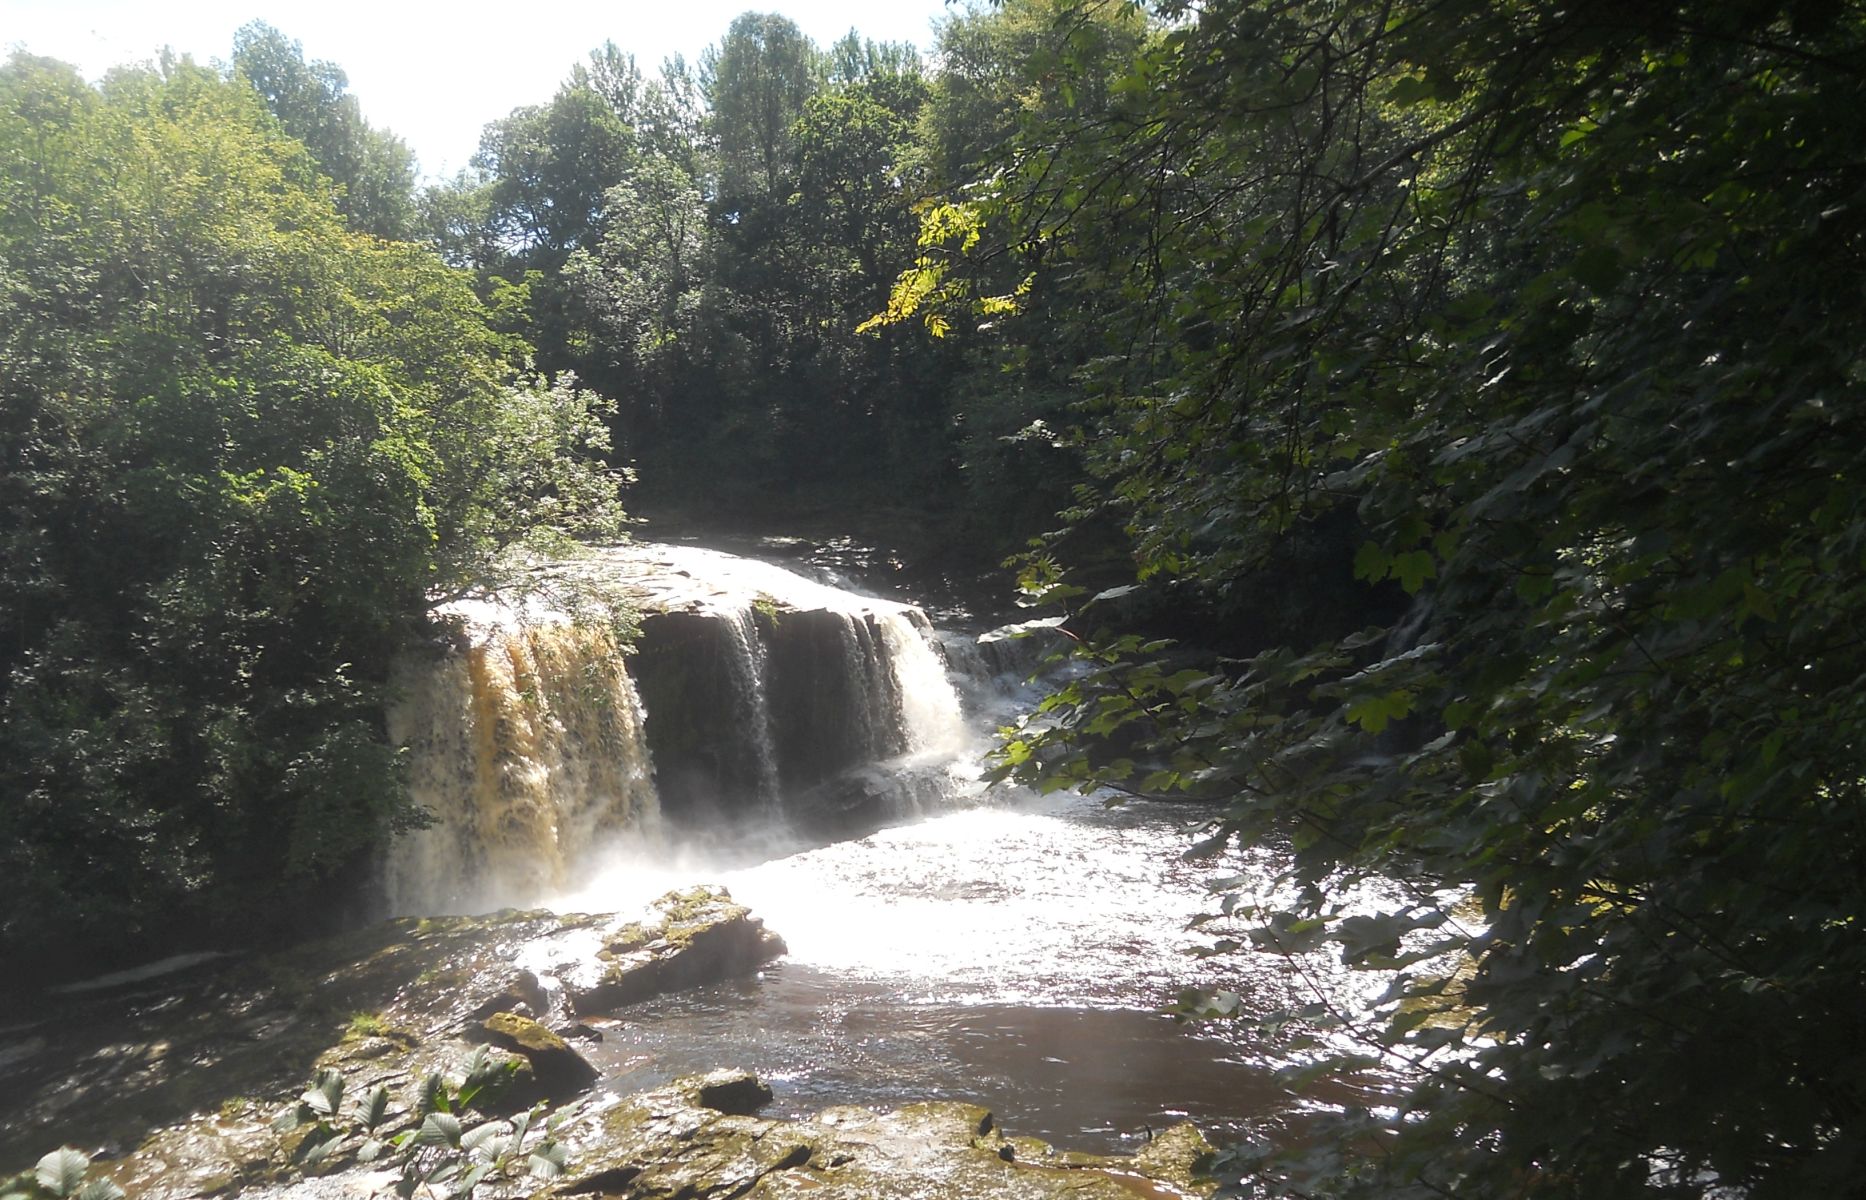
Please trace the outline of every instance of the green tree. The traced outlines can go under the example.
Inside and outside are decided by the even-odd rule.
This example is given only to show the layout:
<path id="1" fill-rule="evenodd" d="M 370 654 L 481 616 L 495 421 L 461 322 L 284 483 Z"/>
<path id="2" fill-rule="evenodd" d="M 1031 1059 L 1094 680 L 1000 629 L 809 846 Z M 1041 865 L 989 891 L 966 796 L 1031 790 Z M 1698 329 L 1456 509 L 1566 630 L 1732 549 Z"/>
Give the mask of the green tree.
<path id="1" fill-rule="evenodd" d="M 1285 899 L 1228 898 L 1226 945 L 1295 952 L 1329 946 L 1349 964 L 1395 972 L 1384 998 L 1365 1010 L 1325 991 L 1304 1011 L 1256 1014 L 1268 1031 L 1308 1029 L 1391 1073 L 1392 1095 L 1291 1146 L 1240 1148 L 1220 1162 L 1238 1194 L 1273 1196 L 1795 1196 L 1856 1194 L 1861 1165 L 1862 884 L 1859 661 L 1862 397 L 1859 172 L 1866 23 L 1853 7 L 1226 3 L 1158 6 L 1167 23 L 1096 111 L 1027 121 L 995 186 L 931 217 L 927 260 L 897 287 L 894 317 L 933 305 L 954 322 L 1002 284 L 944 260 L 1041 251 L 1037 292 L 1093 281 L 1111 337 L 1087 380 L 1086 428 L 1100 482 L 1073 517 L 1121 521 L 1140 581 L 1199 602 L 1254 586 L 1280 549 L 1343 515 L 1365 532 L 1332 560 L 1335 592 L 1366 582 L 1369 611 L 1406 596 L 1404 613 L 1363 630 L 1182 669 L 1115 627 L 1095 651 L 1102 668 L 1063 690 L 1006 750 L 1006 770 L 1037 783 L 1199 796 L 1220 805 L 1211 845 L 1239 838 L 1288 850 Z M 1348 902 L 1349 885 L 1373 877 L 1403 897 L 1376 914 Z M 1253 998 L 1219 995 L 1192 1008 L 1251 1013 Z M 1059 596 L 1051 559 L 1037 558 L 1028 582 Z"/>
<path id="2" fill-rule="evenodd" d="M 308 891 L 346 877 L 387 834 L 414 821 L 382 725 L 388 662 L 400 645 L 428 635 L 433 604 L 489 581 L 507 551 L 617 527 L 616 486 L 599 461 L 606 434 L 592 396 L 520 373 L 526 346 L 494 328 L 466 278 L 420 248 L 347 231 L 301 144 L 283 135 L 252 89 L 186 63 L 113 74 L 98 91 L 57 63 L 16 56 L 0 74 L 0 488 L 0 842 L 10 897 L 0 928 L 12 961 L 104 956 L 228 926 L 292 925 Z"/>
<path id="3" fill-rule="evenodd" d="M 388 132 L 371 127 L 363 117 L 356 97 L 347 93 L 348 77 L 337 65 L 325 61 L 305 62 L 301 45 L 263 22 L 252 22 L 236 32 L 233 51 L 233 70 L 253 85 L 287 133 L 304 143 L 317 165 L 338 187 L 334 202 L 353 228 L 391 239 L 413 237 L 417 224 L 414 157 L 404 142 Z"/>
<path id="4" fill-rule="evenodd" d="M 698 77 L 711 111 L 711 131 L 717 147 L 720 195 L 729 204 L 760 197 L 779 199 L 790 184 L 794 155 L 791 143 L 792 129 L 809 98 L 823 86 L 822 53 L 789 18 L 748 11 L 735 19 L 721 42 L 703 54 Z"/>

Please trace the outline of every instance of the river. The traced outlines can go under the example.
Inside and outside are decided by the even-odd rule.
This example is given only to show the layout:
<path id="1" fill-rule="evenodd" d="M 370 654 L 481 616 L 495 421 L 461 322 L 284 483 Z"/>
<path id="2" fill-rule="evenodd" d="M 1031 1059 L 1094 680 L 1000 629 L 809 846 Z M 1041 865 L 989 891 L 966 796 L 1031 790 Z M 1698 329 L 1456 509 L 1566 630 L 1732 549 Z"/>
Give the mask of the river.
<path id="1" fill-rule="evenodd" d="M 774 1088 L 773 1117 L 799 1117 L 836 1104 L 887 1108 L 918 1099 L 962 1099 L 992 1108 L 1007 1131 L 1086 1151 L 1131 1152 L 1157 1130 L 1189 1118 L 1217 1140 L 1285 1136 L 1311 1105 L 1355 1099 L 1339 1085 L 1299 1103 L 1273 1083 L 1292 1047 L 1265 1040 L 1246 1022 L 1180 1024 L 1166 1013 L 1184 989 L 1227 988 L 1242 995 L 1245 1015 L 1300 1003 L 1340 984 L 1324 963 L 1249 951 L 1197 956 L 1214 931 L 1187 928 L 1216 904 L 1208 879 L 1273 874 L 1266 854 L 1239 850 L 1186 862 L 1201 816 L 1198 807 L 984 786 L 980 775 L 995 730 L 1040 694 L 1021 680 L 1034 656 L 932 626 L 917 608 L 865 594 L 837 574 L 796 572 L 698 547 L 636 545 L 584 565 L 621 580 L 656 579 L 662 609 L 680 617 L 658 631 L 645 619 L 640 652 L 624 661 L 612 641 L 561 623 L 483 624 L 471 639 L 414 664 L 400 714 L 416 795 L 436 811 L 436 826 L 398 844 L 383 879 L 389 910 L 410 915 L 543 906 L 562 912 L 628 912 L 672 888 L 721 883 L 787 941 L 790 951 L 756 976 L 675 994 L 592 1021 L 602 1040 L 579 1045 L 616 1094 L 721 1066 L 753 1070 Z M 78 1027 L 45 1016 L 0 1036 L 0 1066 L 15 1057 L 51 1088 L 68 1058 L 66 1093 L 109 1097 L 111 1136 L 135 1136 L 138 1094 L 166 1080 L 152 1116 L 201 1098 L 238 1106 L 212 1064 L 241 1055 L 246 1079 L 274 1070 L 263 1048 L 244 1048 L 239 1021 L 272 1021 L 269 994 L 303 995 L 289 1020 L 309 1038 L 322 1026 L 317 989 L 271 979 L 262 958 L 220 981 L 106 981 Z M 60 1123 L 65 1102 L 48 1090 L 28 1096 L 31 1120 Z M 230 1034 L 210 1044 L 167 1028 L 197 1009 L 204 1032 Z M 656 700 L 684 703 L 677 721 L 656 723 Z M 36 1141 L 30 1127 L 6 1119 L 0 1133 Z M 800 812 L 854 821 L 836 832 Z"/>
<path id="2" fill-rule="evenodd" d="M 1012 1131 L 1087 1150 L 1129 1150 L 1152 1130 L 1188 1118 L 1220 1136 L 1281 1123 L 1287 1104 L 1269 1081 L 1270 1054 L 1238 1026 L 1180 1025 L 1162 1012 L 1185 987 L 1237 986 L 1242 966 L 1258 999 L 1284 998 L 1292 982 L 1277 957 L 1254 963 L 1194 958 L 1186 921 L 1206 907 L 1208 866 L 1183 864 L 1185 812 L 1139 802 L 1111 810 L 1096 798 L 1072 795 L 993 797 L 986 806 L 939 814 L 855 840 L 734 865 L 696 857 L 651 865 L 622 856 L 591 885 L 555 902 L 566 910 L 628 909 L 662 887 L 700 879 L 721 881 L 787 939 L 791 953 L 756 978 L 685 993 L 632 1009 L 591 1053 L 615 1089 L 634 1089 L 723 1063 L 753 1069 L 773 1085 L 782 1115 L 801 1115 L 833 1103 L 887 1106 L 919 1098 L 965 1099 L 991 1106 Z"/>
<path id="3" fill-rule="evenodd" d="M 1188 1118 L 1218 1137 L 1276 1133 L 1301 1111 L 1269 1078 L 1285 1051 L 1252 1035 L 1243 1024 L 1179 1023 L 1165 1012 L 1185 988 L 1229 988 L 1247 993 L 1255 1011 L 1288 1004 L 1308 982 L 1294 964 L 1276 955 L 1195 956 L 1208 938 L 1187 926 L 1216 903 L 1204 882 L 1254 868 L 1239 851 L 1225 860 L 1183 861 L 1201 816 L 1196 807 L 1069 794 L 1042 797 L 1007 785 L 985 790 L 976 780 L 993 729 L 1038 697 L 1014 677 L 991 679 L 948 637 L 956 679 L 906 676 L 908 723 L 962 722 L 904 739 L 919 750 L 862 768 L 872 777 L 916 780 L 915 796 L 891 825 L 868 836 L 824 845 L 802 841 L 779 824 L 745 821 L 707 838 L 663 828 L 620 839 L 545 903 L 561 911 L 626 911 L 675 886 L 721 882 L 787 940 L 791 952 L 758 977 L 661 999 L 604 1026 L 605 1040 L 590 1053 L 614 1090 L 631 1090 L 723 1064 L 752 1069 L 772 1083 L 781 1115 L 802 1115 L 831 1104 L 892 1105 L 919 1098 L 966 1099 L 993 1107 L 1011 1130 L 1084 1150 L 1127 1151 L 1152 1131 Z M 832 605 L 861 591 L 837 570 L 785 563 L 812 576 L 807 585 L 787 583 L 779 566 L 665 546 L 659 569 L 687 578 L 724 579 L 738 592 Z M 927 695 L 950 682 L 963 705 Z"/>

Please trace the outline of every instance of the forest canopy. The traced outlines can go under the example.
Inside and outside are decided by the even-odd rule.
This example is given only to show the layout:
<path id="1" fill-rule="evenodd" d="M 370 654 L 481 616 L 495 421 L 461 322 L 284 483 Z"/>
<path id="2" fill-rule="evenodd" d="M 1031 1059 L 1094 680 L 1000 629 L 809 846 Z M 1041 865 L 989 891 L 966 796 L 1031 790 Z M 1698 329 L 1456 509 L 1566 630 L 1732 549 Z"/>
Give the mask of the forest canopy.
<path id="1" fill-rule="evenodd" d="M 1222 1167 L 1242 1194 L 1271 1196 L 1858 1195 L 1863 1161 L 1866 806 L 1860 763 L 1863 588 L 1862 387 L 1866 13 L 1849 4 L 1211 3 L 1158 5 L 1167 20 L 1099 95 L 1025 117 L 984 182 L 926 213 L 919 261 L 901 276 L 883 320 L 924 320 L 932 331 L 1007 320 L 1009 279 L 1071 298 L 1109 332 L 1078 378 L 1088 471 L 1069 528 L 1120 526 L 1143 596 L 1208 614 L 1197 634 L 1231 654 L 1192 660 L 1136 626 L 1130 589 L 1076 614 L 1101 669 L 1065 688 L 1005 750 L 1004 771 L 1031 783 L 1205 798 L 1223 807 L 1209 841 L 1288 847 L 1287 891 L 1269 900 L 1224 881 L 1224 912 L 1250 918 L 1223 946 L 1288 952 L 1323 946 L 1395 978 L 1371 1013 L 1330 1003 L 1261 1014 L 1248 996 L 1188 997 L 1188 1010 L 1316 1031 L 1324 1071 L 1378 1063 L 1406 1080 L 1398 1096 L 1342 1115 L 1314 1142 L 1233 1150 Z M 1101 70 L 1094 23 L 1111 5 L 1060 4 L 1060 78 Z M 1031 590 L 1080 609 L 1067 533 L 1026 561 Z M 1351 899 L 1365 878 L 1398 887 L 1405 902 L 1374 915 Z M 1265 594 L 1294 584 L 1308 613 L 1290 614 Z"/>
<path id="2" fill-rule="evenodd" d="M 291 925 L 363 851 L 412 819 L 381 715 L 391 653 L 420 634 L 435 602 L 484 580 L 512 548 L 614 530 L 620 516 L 601 403 L 569 382 L 531 374 L 524 343 L 502 331 L 465 276 L 427 249 L 348 230 L 319 168 L 245 83 L 184 62 L 115 73 L 95 88 L 58 63 L 17 55 L 0 72 L 0 793 L 0 871 L 8 881 L 0 937 L 18 963 L 110 955 L 202 924 Z"/>

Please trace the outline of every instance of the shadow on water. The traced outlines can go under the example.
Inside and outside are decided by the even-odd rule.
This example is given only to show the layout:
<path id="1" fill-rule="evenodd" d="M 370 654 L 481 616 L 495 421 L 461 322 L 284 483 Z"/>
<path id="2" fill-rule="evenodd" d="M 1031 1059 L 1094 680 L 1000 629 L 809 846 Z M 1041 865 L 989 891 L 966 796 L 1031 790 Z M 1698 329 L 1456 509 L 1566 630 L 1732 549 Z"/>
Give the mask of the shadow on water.
<path id="1" fill-rule="evenodd" d="M 1218 1136 L 1257 1128 L 1287 1103 L 1262 1063 L 1250 1061 L 1233 1041 L 1190 1031 L 1146 1011 L 1002 1004 L 904 1006 L 895 991 L 803 966 L 779 963 L 757 982 L 722 985 L 645 1005 L 605 1030 L 605 1041 L 591 1052 L 617 1091 L 634 1091 L 725 1060 L 748 1067 L 773 1084 L 774 1115 L 804 1116 L 831 1105 L 852 1104 L 884 1108 L 922 1099 L 951 1099 L 981 1104 L 1000 1114 L 1007 1131 L 1086 1151 L 1131 1151 L 1152 1132 L 1188 1118 Z"/>

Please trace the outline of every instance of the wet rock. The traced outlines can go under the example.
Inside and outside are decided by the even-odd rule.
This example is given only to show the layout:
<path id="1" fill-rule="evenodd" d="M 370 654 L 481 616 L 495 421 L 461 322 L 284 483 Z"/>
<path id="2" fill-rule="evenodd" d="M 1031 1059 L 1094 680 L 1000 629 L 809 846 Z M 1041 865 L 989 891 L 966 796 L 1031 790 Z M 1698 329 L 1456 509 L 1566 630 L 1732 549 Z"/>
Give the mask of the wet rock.
<path id="1" fill-rule="evenodd" d="M 512 1012 L 499 1012 L 488 1017 L 482 1024 L 483 1031 L 493 1044 L 522 1055 L 530 1065 L 533 1083 L 539 1098 L 554 1101 L 568 1099 L 588 1089 L 600 1076 L 599 1072 L 559 1036 L 535 1020 Z"/>
<path id="2" fill-rule="evenodd" d="M 597 1075 L 568 1045 L 560 1051 L 521 1026 L 488 1030 L 486 1022 L 501 1012 L 529 1021 L 550 1038 L 552 1022 L 576 1030 L 548 971 L 578 969 L 597 979 L 642 958 L 655 984 L 630 983 L 617 994 L 645 994 L 752 968 L 781 951 L 781 943 L 723 892 L 673 896 L 644 926 L 637 950 L 596 957 L 614 917 L 509 911 L 485 916 L 394 920 L 265 956 L 217 964 L 218 974 L 187 978 L 173 996 L 78 994 L 63 999 L 62 1018 L 34 1027 L 34 1053 L 6 1061 L 7 1093 L 0 1096 L 0 1176 L 25 1168 L 58 1143 L 129 1149 L 122 1170 L 146 1160 L 157 1175 L 202 1192 L 247 1186 L 255 1159 L 246 1149 L 230 1150 L 233 1124 L 214 1116 L 252 1106 L 263 1111 L 238 1136 L 282 1153 L 273 1171 L 286 1167 L 279 1137 L 268 1126 L 322 1068 L 343 1073 L 349 1098 L 385 1085 L 400 1109 L 428 1075 L 458 1076 L 478 1044 L 509 1035 L 498 1055 L 512 1066 L 506 1087 L 479 1100 L 481 1110 L 501 1112 L 582 1091 Z"/>
<path id="3" fill-rule="evenodd" d="M 1204 1191 L 1149 1175 L 1138 1159 L 1109 1157 L 1073 1164 L 1036 1138 L 1006 1139 L 988 1109 L 952 1101 L 912 1104 L 887 1114 L 851 1107 L 829 1109 L 810 1121 L 780 1121 L 718 1111 L 701 1102 L 712 1087 L 731 1081 L 735 1089 L 761 1083 L 742 1073 L 726 1072 L 686 1080 L 629 1098 L 574 1135 L 573 1171 L 551 1193 L 642 1200 L 719 1200 L 740 1196 L 763 1200 L 807 1195 L 817 1200 L 961 1200 L 990 1197 L 1009 1200 L 1185 1200 Z"/>
<path id="4" fill-rule="evenodd" d="M 808 1161 L 815 1151 L 806 1131 L 781 1123 L 722 1113 L 695 1104 L 706 1080 L 689 1079 L 633 1097 L 605 1113 L 591 1127 L 580 1131 L 573 1146 L 571 1175 L 554 1190 L 561 1194 L 708 1200 L 745 1195 L 771 1172 L 793 1169 Z"/>
<path id="5" fill-rule="evenodd" d="M 578 1012 L 603 1012 L 661 994 L 753 972 L 764 963 L 787 952 L 783 941 L 720 887 L 699 887 L 670 892 L 654 903 L 644 920 L 624 924 L 607 935 L 597 957 L 603 965 L 592 977 L 572 974 L 565 980 Z"/>
<path id="6" fill-rule="evenodd" d="M 692 1092 L 692 1102 L 698 1106 L 729 1115 L 753 1116 L 773 1099 L 773 1089 L 748 1071 L 720 1070 L 699 1078 Z"/>
<path id="7" fill-rule="evenodd" d="M 1210 1192 L 1215 1185 L 1205 1177 L 1205 1168 L 1215 1150 L 1197 1127 L 1188 1122 L 1182 1122 L 1154 1137 L 1134 1158 L 1134 1165 L 1147 1175 L 1197 1191 Z"/>
<path id="8" fill-rule="evenodd" d="M 138 1200 L 166 1200 L 224 1194 L 267 1179 L 285 1162 L 289 1150 L 266 1122 L 251 1114 L 206 1119 L 157 1132 L 133 1155 L 117 1163 L 96 1162 L 92 1174 L 108 1178 Z"/>
<path id="9" fill-rule="evenodd" d="M 507 1011 L 538 1019 L 551 1019 L 558 1016 L 550 994 L 534 972 L 522 969 L 513 973 L 503 989 L 481 1002 L 471 1013 L 471 1019 L 482 1020 L 498 1012 Z"/>
<path id="10" fill-rule="evenodd" d="M 1000 627 L 978 636 L 975 650 L 989 675 L 1023 678 L 1038 673 L 1053 655 L 1067 655 L 1075 646 L 1075 636 L 1062 629 L 1060 618 L 1047 618 Z"/>

